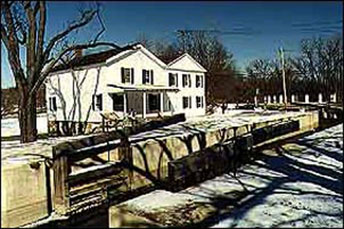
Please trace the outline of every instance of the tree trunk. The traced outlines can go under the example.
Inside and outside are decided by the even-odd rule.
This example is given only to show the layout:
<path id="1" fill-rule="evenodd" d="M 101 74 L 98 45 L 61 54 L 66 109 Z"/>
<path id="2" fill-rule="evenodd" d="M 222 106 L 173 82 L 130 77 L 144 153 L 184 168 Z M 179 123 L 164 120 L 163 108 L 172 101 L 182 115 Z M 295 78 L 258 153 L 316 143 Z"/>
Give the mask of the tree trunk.
<path id="1" fill-rule="evenodd" d="M 24 90 L 20 90 L 20 95 L 19 110 L 18 115 L 19 113 L 19 119 L 21 138 L 21 143 L 32 142 L 37 140 L 37 134 L 36 115 L 37 111 L 36 110 L 36 93 L 34 93 L 29 99 L 28 95 L 28 90 L 26 87 Z"/>

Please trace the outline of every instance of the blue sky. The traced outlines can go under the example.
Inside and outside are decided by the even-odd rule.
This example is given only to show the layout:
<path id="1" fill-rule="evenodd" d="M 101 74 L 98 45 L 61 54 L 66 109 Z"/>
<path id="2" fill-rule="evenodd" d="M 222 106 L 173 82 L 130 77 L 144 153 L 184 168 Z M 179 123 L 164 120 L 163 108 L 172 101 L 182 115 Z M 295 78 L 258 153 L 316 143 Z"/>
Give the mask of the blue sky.
<path id="1" fill-rule="evenodd" d="M 196 2 L 131 2 L 101 2 L 103 19 L 106 26 L 106 32 L 102 35 L 103 40 L 116 42 L 119 46 L 135 40 L 141 32 L 151 39 L 162 39 L 167 41 L 175 36 L 175 31 L 179 29 L 216 29 L 227 32 L 240 31 L 246 31 L 248 34 L 239 34 L 225 33 L 219 37 L 229 51 L 233 53 L 238 66 L 243 67 L 251 60 L 257 58 L 271 58 L 276 56 L 276 49 L 282 45 L 288 50 L 290 55 L 297 52 L 301 39 L 316 36 L 327 36 L 337 32 L 342 33 L 343 2 L 313 2 L 309 1 L 301 2 L 294 1 L 290 2 Z M 65 28 L 66 21 L 75 19 L 78 9 L 87 6 L 88 2 L 48 2 L 48 22 L 47 37 Z M 7 60 L 7 55 L 3 44 L 2 47 L 1 73 L 2 77 L 2 87 L 14 86 L 11 73 Z M 94 22 L 73 36 L 79 41 L 93 36 L 98 27 L 98 21 Z"/>

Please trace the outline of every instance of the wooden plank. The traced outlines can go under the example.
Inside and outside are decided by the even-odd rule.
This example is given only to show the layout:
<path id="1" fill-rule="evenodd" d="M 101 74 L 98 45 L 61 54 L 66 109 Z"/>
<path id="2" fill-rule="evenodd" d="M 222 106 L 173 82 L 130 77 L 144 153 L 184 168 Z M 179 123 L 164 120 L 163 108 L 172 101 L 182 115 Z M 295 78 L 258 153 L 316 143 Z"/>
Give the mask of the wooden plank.
<path id="1" fill-rule="evenodd" d="M 69 184 L 71 186 L 77 185 L 77 184 L 85 182 L 89 182 L 98 179 L 103 178 L 107 176 L 115 175 L 119 174 L 122 170 L 124 168 L 122 168 L 117 164 L 108 163 L 107 167 L 99 168 L 95 170 L 88 171 L 76 174 L 77 175 L 72 175 L 68 176 L 67 180 L 66 180 Z"/>
<path id="2" fill-rule="evenodd" d="M 54 171 L 54 188 L 55 190 L 54 195 L 54 199 L 53 197 L 55 209 L 58 213 L 63 215 L 66 214 L 70 204 L 68 196 L 69 189 L 68 184 L 66 181 L 68 176 L 69 172 L 67 157 L 63 156 L 55 160 L 54 161 L 53 167 Z"/>
<path id="3" fill-rule="evenodd" d="M 97 135 L 84 138 L 72 141 L 61 143 L 55 146 L 56 150 L 55 156 L 57 157 L 61 155 L 72 154 L 79 154 L 73 152 L 83 148 L 93 146 L 115 140 L 128 137 L 128 136 L 147 131 L 155 130 L 154 129 L 181 122 L 186 120 L 184 114 L 178 114 L 173 116 L 165 118 L 164 120 L 158 121 L 152 121 L 145 124 L 139 127 L 134 128 L 128 127 L 124 128 L 124 130 L 117 130 L 106 133 L 102 133 Z M 105 147 L 107 150 L 106 146 Z"/>

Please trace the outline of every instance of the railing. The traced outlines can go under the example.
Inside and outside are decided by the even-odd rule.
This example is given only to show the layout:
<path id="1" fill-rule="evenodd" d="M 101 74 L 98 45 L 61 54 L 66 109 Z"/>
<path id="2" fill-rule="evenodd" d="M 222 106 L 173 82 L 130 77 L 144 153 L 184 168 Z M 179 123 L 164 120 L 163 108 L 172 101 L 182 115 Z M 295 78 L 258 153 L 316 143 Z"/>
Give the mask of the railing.
<path id="1" fill-rule="evenodd" d="M 131 149 L 128 140 L 128 136 L 186 120 L 184 115 L 178 115 L 162 121 L 153 121 L 138 127 L 130 127 L 77 140 L 70 142 L 61 143 L 53 147 L 53 156 L 54 162 L 53 166 L 54 176 L 54 197 L 53 199 L 55 211 L 61 215 L 70 215 L 106 203 L 109 199 L 109 194 L 116 195 L 130 190 L 132 163 Z"/>

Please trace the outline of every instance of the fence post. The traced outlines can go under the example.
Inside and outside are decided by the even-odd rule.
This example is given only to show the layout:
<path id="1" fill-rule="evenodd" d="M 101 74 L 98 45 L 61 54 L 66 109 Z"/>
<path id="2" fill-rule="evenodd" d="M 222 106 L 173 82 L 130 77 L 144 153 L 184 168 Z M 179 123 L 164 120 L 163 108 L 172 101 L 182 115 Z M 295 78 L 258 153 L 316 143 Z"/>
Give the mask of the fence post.
<path id="1" fill-rule="evenodd" d="M 63 155 L 57 155 L 57 150 L 54 146 L 53 149 L 53 155 L 54 161 L 53 165 L 54 177 L 54 198 L 53 198 L 55 209 L 56 212 L 62 215 L 66 214 L 70 206 L 70 201 L 68 196 L 69 186 L 68 188 L 67 178 L 69 174 L 69 168 L 67 156 Z"/>

